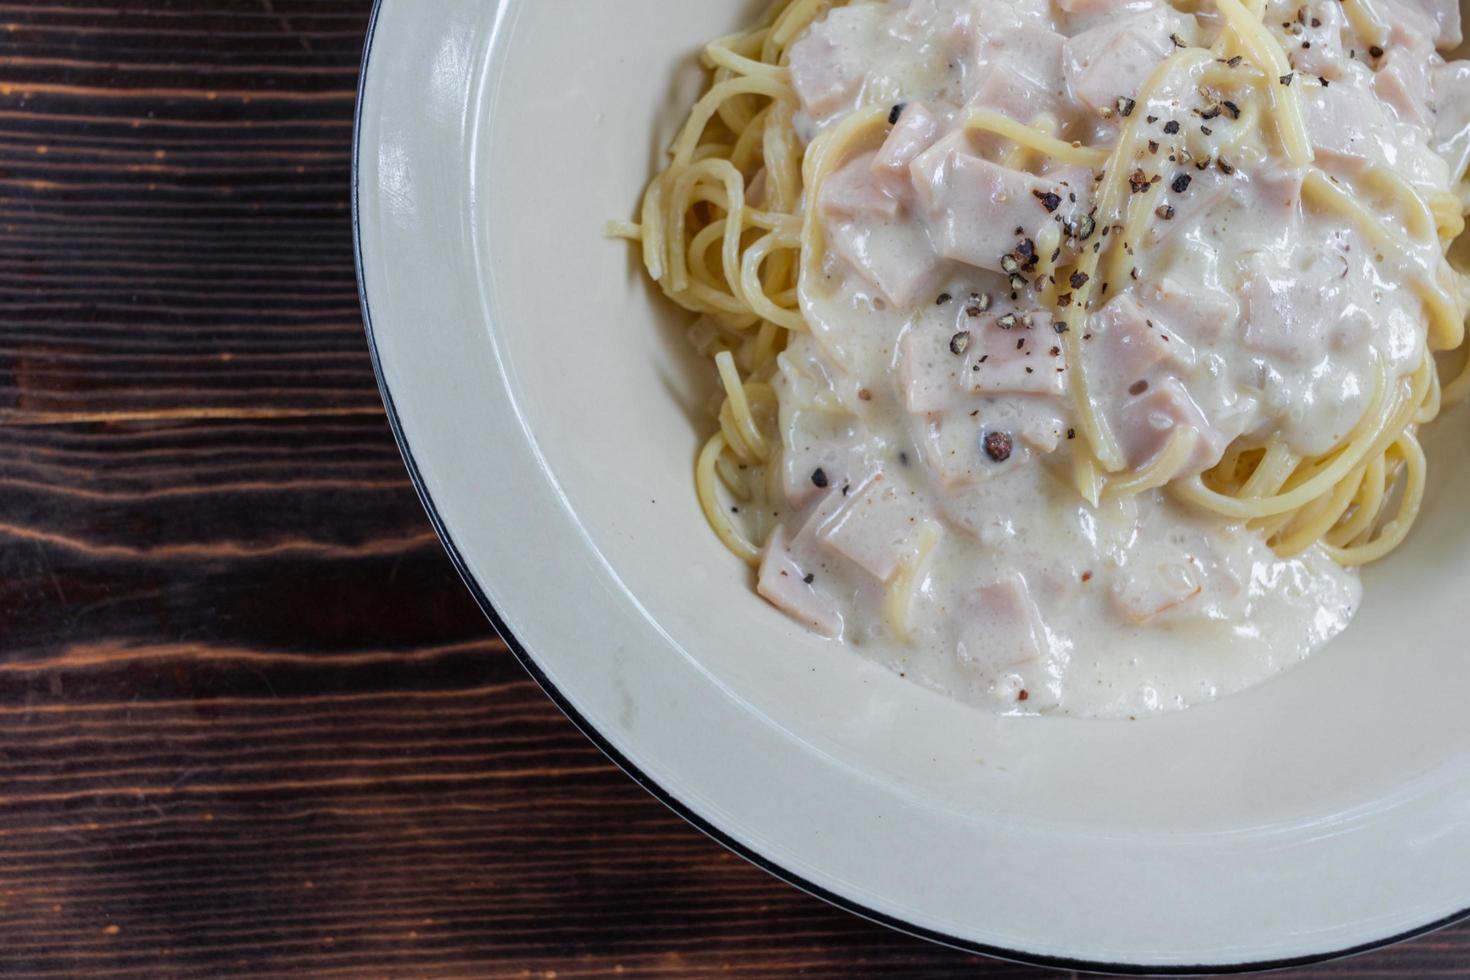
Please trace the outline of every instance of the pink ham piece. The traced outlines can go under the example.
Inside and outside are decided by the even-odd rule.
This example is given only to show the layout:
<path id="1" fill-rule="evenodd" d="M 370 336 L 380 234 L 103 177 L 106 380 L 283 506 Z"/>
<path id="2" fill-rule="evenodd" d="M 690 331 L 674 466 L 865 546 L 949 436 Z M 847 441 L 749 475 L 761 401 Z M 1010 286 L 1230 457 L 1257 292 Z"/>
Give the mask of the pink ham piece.
<path id="1" fill-rule="evenodd" d="M 1290 262 L 1258 254 L 1246 264 L 1243 288 L 1245 327 L 1243 338 L 1247 349 L 1301 368 L 1319 363 L 1328 356 L 1330 346 L 1341 350 L 1343 337 L 1368 336 L 1373 330 L 1372 318 L 1352 301 L 1351 285 L 1342 277 L 1343 260 L 1325 248 L 1307 247 L 1296 249 Z"/>
<path id="2" fill-rule="evenodd" d="M 1050 30 L 1024 27 L 987 37 L 980 50 L 980 79 L 969 104 L 995 111 L 1021 122 L 1029 123 L 1043 113 L 1057 113 L 1065 92 L 1065 79 L 1062 66 L 1062 55 L 1065 37 Z"/>
<path id="3" fill-rule="evenodd" d="M 961 620 L 963 624 L 957 646 L 957 655 L 962 663 L 974 663 L 978 651 L 993 650 L 986 662 L 976 664 L 983 669 L 995 673 L 1037 662 L 1048 652 L 1049 644 L 1041 613 L 1032 599 L 1025 579 L 1017 572 L 978 588 Z"/>
<path id="4" fill-rule="evenodd" d="M 1170 54 L 1174 47 L 1171 34 L 1186 39 L 1194 35 L 1193 22 L 1169 8 L 1161 6 L 1084 31 L 1066 41 L 1063 57 L 1065 75 L 1075 97 L 1095 110 L 1114 108 L 1119 99 L 1136 97 L 1142 85 L 1157 64 Z"/>
<path id="5" fill-rule="evenodd" d="M 787 449 L 781 454 L 782 485 L 787 502 L 794 508 L 804 507 L 827 489 L 857 484 L 866 479 L 873 468 L 869 463 L 865 449 L 869 435 L 853 416 L 808 409 L 796 409 L 786 413 L 784 440 Z M 822 479 L 813 479 L 819 469 Z"/>
<path id="6" fill-rule="evenodd" d="M 861 90 L 866 75 L 865 52 L 877 23 L 877 13 L 873 8 L 850 7 L 832 10 L 790 49 L 789 60 L 792 82 L 803 108 L 814 117 L 824 117 L 854 103 Z"/>
<path id="7" fill-rule="evenodd" d="M 1190 555 L 1182 555 L 1151 567 L 1137 568 L 1126 566 L 1112 589 L 1112 597 L 1117 608 L 1135 624 L 1144 625 L 1189 603 L 1204 591 L 1205 573 L 1199 562 Z"/>
<path id="8" fill-rule="evenodd" d="M 1391 48 L 1381 60 L 1373 79 L 1374 92 L 1395 111 L 1401 121 L 1425 125 L 1432 121 L 1431 103 L 1433 98 L 1430 70 L 1433 51 L 1429 44 L 1411 44 L 1405 43 Z"/>
<path id="9" fill-rule="evenodd" d="M 1050 314 L 1036 312 L 1027 314 L 1014 314 L 1017 324 L 1009 329 L 1002 328 L 1003 317 L 993 315 L 985 318 L 976 338 L 968 352 L 964 381 L 971 392 L 987 394 L 1013 394 L 1061 397 L 1067 389 L 1064 359 L 1060 351 L 1060 339 L 1054 331 Z M 1059 348 L 1055 357 L 1050 352 L 1053 347 Z"/>
<path id="10" fill-rule="evenodd" d="M 846 505 L 823 526 L 817 535 L 826 547 L 857 565 L 881 582 L 889 582 L 912 546 L 919 527 L 918 519 L 919 505 L 879 474 L 860 491 L 850 496 Z"/>
<path id="11" fill-rule="evenodd" d="M 941 277 L 943 271 L 930 240 L 924 229 L 909 221 L 877 223 L 840 222 L 828 228 L 828 243 L 836 253 L 850 265 L 890 303 L 898 307 L 909 307 Z"/>
<path id="12" fill-rule="evenodd" d="M 1437 153 L 1449 163 L 1451 184 L 1463 177 L 1470 164 L 1470 62 L 1458 61 L 1436 67 L 1433 74 L 1434 99 L 1439 109 L 1435 122 L 1433 145 Z"/>
<path id="13" fill-rule="evenodd" d="M 935 142 L 941 132 L 941 122 L 923 103 L 911 103 L 904 107 L 898 120 L 872 161 L 872 170 L 877 174 L 905 177 L 912 162 Z"/>
<path id="14" fill-rule="evenodd" d="M 1347 170 L 1358 170 L 1366 163 L 1374 160 L 1377 154 L 1371 130 L 1388 128 L 1390 123 L 1381 105 L 1369 94 L 1346 84 L 1323 87 L 1314 80 L 1302 79 L 1298 90 L 1303 104 L 1307 132 L 1319 165 Z"/>
<path id="15" fill-rule="evenodd" d="M 1167 323 L 1175 329 L 1170 342 L 1181 339 L 1193 345 L 1209 345 L 1236 327 L 1241 316 L 1239 304 L 1223 291 L 1194 282 L 1187 286 L 1174 279 L 1167 277 L 1144 288 L 1141 293 L 1144 309 L 1159 314 L 1155 322 Z"/>
<path id="16" fill-rule="evenodd" d="M 1459 47 L 1463 40 L 1461 12 L 1459 0 L 1379 0 L 1379 6 L 1388 19 L 1391 31 L 1390 41 L 1395 43 L 1419 37 L 1426 38 L 1443 51 Z"/>
<path id="17" fill-rule="evenodd" d="M 912 193 L 908 183 L 890 174 L 879 173 L 874 164 L 876 153 L 869 152 L 855 156 L 823 181 L 819 194 L 819 207 L 825 217 L 856 220 L 867 219 L 894 220 L 898 218 L 906 197 Z"/>
<path id="18" fill-rule="evenodd" d="M 1170 377 L 1157 384 L 1152 384 L 1146 392 L 1127 401 L 1120 411 L 1116 434 L 1130 467 L 1137 469 L 1148 465 L 1165 449 L 1176 430 L 1187 427 L 1196 435 L 1194 449 L 1177 475 L 1199 472 L 1218 461 L 1225 448 L 1226 438 L 1209 421 L 1178 379 Z"/>
<path id="19" fill-rule="evenodd" d="M 1111 301 L 1089 321 L 1089 329 L 1095 340 L 1086 347 L 1090 356 L 1100 355 L 1105 364 L 1096 376 L 1115 380 L 1125 387 L 1151 378 L 1161 373 L 1181 370 L 1186 367 L 1192 353 L 1185 342 L 1173 334 L 1172 330 L 1152 317 L 1131 294 L 1122 294 Z"/>
<path id="20" fill-rule="evenodd" d="M 843 628 L 843 618 L 834 599 L 822 594 L 811 584 L 805 581 L 806 573 L 796 564 L 786 546 L 783 528 L 777 527 L 772 533 L 766 545 L 758 573 L 757 590 L 759 594 L 791 617 L 819 634 L 829 638 L 840 638 Z"/>
<path id="21" fill-rule="evenodd" d="M 926 212 L 932 237 L 941 256 L 993 271 L 1001 271 L 1001 259 L 1017 247 L 1017 227 L 1030 234 L 1043 223 L 1071 213 L 1077 207 L 1069 198 L 1069 191 L 1059 183 L 1000 166 L 974 154 L 965 134 L 953 133 L 915 159 L 911 171 L 920 206 Z"/>

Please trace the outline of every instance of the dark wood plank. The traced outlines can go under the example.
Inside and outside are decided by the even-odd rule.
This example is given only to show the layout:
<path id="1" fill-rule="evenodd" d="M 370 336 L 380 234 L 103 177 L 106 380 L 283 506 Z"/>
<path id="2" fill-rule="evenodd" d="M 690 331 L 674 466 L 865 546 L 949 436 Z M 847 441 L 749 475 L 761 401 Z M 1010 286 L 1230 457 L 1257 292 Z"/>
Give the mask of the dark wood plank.
<path id="1" fill-rule="evenodd" d="M 412 495 L 382 416 L 358 322 L 347 201 L 351 108 L 367 0 L 44 0 L 0 4 L 0 974 L 19 976 L 732 976 L 1057 977 L 925 945 L 835 911 L 734 858 L 669 814 L 599 756 L 522 673 L 458 583 Z M 1349 962 L 1292 973 L 1299 978 L 1470 975 L 1470 927 Z"/>

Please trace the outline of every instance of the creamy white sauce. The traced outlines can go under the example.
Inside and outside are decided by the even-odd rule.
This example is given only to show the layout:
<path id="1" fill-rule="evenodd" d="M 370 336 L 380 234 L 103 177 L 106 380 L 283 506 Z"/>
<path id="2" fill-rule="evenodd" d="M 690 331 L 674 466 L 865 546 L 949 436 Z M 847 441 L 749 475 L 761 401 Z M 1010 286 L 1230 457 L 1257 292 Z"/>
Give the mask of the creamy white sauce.
<path id="1" fill-rule="evenodd" d="M 803 281 L 800 301 L 811 333 L 796 336 L 779 361 L 779 502 L 759 581 L 761 593 L 807 625 L 924 684 L 997 710 L 1119 716 L 1180 708 L 1246 688 L 1302 659 L 1344 629 L 1359 603 L 1359 581 L 1315 549 L 1294 561 L 1276 558 L 1259 533 L 1190 509 L 1157 490 L 1089 506 L 1069 478 L 1078 433 L 1059 336 L 1026 288 L 1014 291 L 1000 260 L 1054 222 L 1088 213 L 1095 173 L 1076 166 L 1026 173 L 995 165 L 994 138 L 965 136 L 958 120 L 969 105 L 1028 121 L 1049 113 L 1063 139 L 1109 147 L 1117 137 L 1116 99 L 1136 96 L 1143 78 L 1182 41 L 1208 46 L 1221 27 L 1214 14 L 1186 15 L 1151 0 L 878 0 L 837 8 L 813 26 L 790 55 L 805 140 L 867 105 L 904 105 L 885 145 L 847 159 L 808 206 L 817 208 L 829 244 L 819 281 Z M 1396 269 L 1341 220 L 1302 205 L 1301 172 L 1238 131 L 1229 114 L 1203 120 L 1199 77 L 1182 71 L 1131 111 L 1156 118 L 1169 208 L 1134 248 L 1138 278 L 1111 284 L 1092 312 L 1075 318 L 1095 395 L 1131 466 L 1145 465 L 1181 425 L 1199 434 L 1186 472 L 1207 470 L 1236 438 L 1277 433 L 1297 454 L 1320 454 L 1338 443 L 1367 411 L 1380 361 L 1391 379 L 1411 373 L 1421 361 L 1427 332 L 1421 303 Z M 1440 0 L 1381 0 L 1394 40 L 1380 57 L 1351 29 L 1337 0 L 1269 4 L 1266 19 L 1292 56 L 1319 166 L 1333 174 L 1384 162 L 1425 193 L 1446 190 L 1470 157 L 1470 74 L 1439 59 L 1433 43 L 1453 41 L 1459 24 Z M 1201 159 L 1229 159 L 1229 168 L 1166 162 L 1176 120 Z M 1427 249 L 1410 260 L 1430 271 L 1439 257 Z"/>

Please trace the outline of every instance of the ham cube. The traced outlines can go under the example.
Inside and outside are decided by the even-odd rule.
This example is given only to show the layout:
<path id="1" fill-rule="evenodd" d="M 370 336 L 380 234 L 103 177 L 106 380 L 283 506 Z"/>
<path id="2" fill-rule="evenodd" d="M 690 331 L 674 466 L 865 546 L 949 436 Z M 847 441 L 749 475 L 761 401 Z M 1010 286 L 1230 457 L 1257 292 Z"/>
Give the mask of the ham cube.
<path id="1" fill-rule="evenodd" d="M 898 218 L 905 197 L 910 193 L 907 183 L 888 175 L 881 175 L 874 170 L 875 153 L 866 153 L 856 156 L 834 172 L 822 183 L 819 194 L 819 207 L 824 217 L 842 219 L 884 219 L 892 221 Z"/>
<path id="2" fill-rule="evenodd" d="M 822 528 L 818 536 L 826 547 L 862 568 L 880 582 L 887 582 L 893 577 L 903 559 L 911 550 L 919 528 L 919 501 L 900 490 L 880 475 L 869 482 L 860 492 L 848 497 L 848 503 Z"/>
<path id="3" fill-rule="evenodd" d="M 1000 166 L 973 154 L 963 134 L 955 134 L 926 151 L 914 161 L 911 171 L 919 202 L 925 213 L 939 255 L 992 271 L 1001 272 L 1001 260 L 1017 246 L 1016 227 L 1031 233 L 1042 224 L 1076 208 L 1068 196 L 1068 189 L 1056 182 Z"/>
<path id="4" fill-rule="evenodd" d="M 1380 103 L 1370 95 L 1348 84 L 1339 84 L 1324 88 L 1303 79 L 1299 92 L 1303 105 L 1307 133 L 1319 164 L 1352 172 L 1359 170 L 1367 163 L 1376 161 L 1379 154 L 1375 144 L 1375 131 L 1380 134 L 1391 125 Z"/>
<path id="5" fill-rule="evenodd" d="M 967 355 L 967 366 L 962 376 L 970 391 L 981 394 L 1011 394 L 1062 397 L 1067 389 L 1064 358 L 1049 313 L 1037 313 L 1014 315 L 1015 326 L 1004 329 L 1005 318 L 993 315 L 986 318 L 978 332 L 978 346 L 973 340 Z M 1053 347 L 1058 347 L 1058 355 L 1050 354 Z"/>
<path id="6" fill-rule="evenodd" d="M 1390 40 L 1395 43 L 1425 39 L 1442 50 L 1449 50 L 1459 46 L 1463 41 L 1461 12 L 1459 0 L 1379 0 L 1378 5 L 1390 25 Z"/>
<path id="7" fill-rule="evenodd" d="M 827 229 L 829 245 L 891 304 L 898 307 L 909 307 L 939 279 L 943 271 L 925 229 L 910 221 L 880 223 L 860 222 L 841 222 Z"/>
<path id="8" fill-rule="evenodd" d="M 971 598 L 963 616 L 956 652 L 961 663 L 974 665 L 987 673 L 994 674 L 1039 662 L 1049 651 L 1049 642 L 1040 611 L 1031 597 L 1026 581 L 1019 573 L 1012 573 L 978 589 Z"/>
<path id="9" fill-rule="evenodd" d="M 1367 312 L 1353 303 L 1353 292 L 1342 276 L 1342 257 L 1324 247 L 1302 247 L 1294 250 L 1288 262 L 1258 254 L 1246 263 L 1243 290 L 1245 322 L 1244 341 L 1249 350 L 1303 369 L 1319 363 L 1329 355 L 1329 345 L 1341 349 L 1340 336 L 1361 332 L 1369 318 Z"/>
<path id="10" fill-rule="evenodd" d="M 860 422 L 850 416 L 809 408 L 796 408 L 783 412 L 785 450 L 781 455 L 782 486 L 787 502 L 794 507 L 803 507 L 823 492 L 822 482 L 831 487 L 856 484 L 867 478 L 871 470 L 866 451 L 866 434 Z M 822 478 L 813 479 L 819 469 Z"/>
<path id="11" fill-rule="evenodd" d="M 1208 345 L 1235 328 L 1240 318 L 1240 306 L 1228 293 L 1193 281 L 1187 285 L 1173 278 L 1166 277 L 1156 283 L 1145 287 L 1142 294 L 1144 308 L 1158 314 L 1154 321 L 1172 326 L 1169 343 L 1179 340 L 1192 345 Z"/>
<path id="12" fill-rule="evenodd" d="M 1137 469 L 1147 466 L 1165 449 L 1174 433 L 1182 427 L 1192 430 L 1196 436 L 1194 450 L 1175 476 L 1201 471 L 1218 460 L 1224 451 L 1226 439 L 1209 421 L 1178 379 L 1170 377 L 1159 383 L 1151 385 L 1146 393 L 1133 398 L 1123 405 L 1116 431 L 1120 445 L 1131 467 Z"/>
<path id="13" fill-rule="evenodd" d="M 1193 21 L 1166 7 L 1161 6 L 1086 30 L 1066 41 L 1063 56 L 1064 71 L 1074 96 L 1093 109 L 1112 109 L 1120 98 L 1133 98 L 1156 65 L 1171 53 L 1175 45 L 1170 36 L 1193 37 Z"/>
<path id="14" fill-rule="evenodd" d="M 910 103 L 903 110 L 897 123 L 893 126 L 881 148 L 873 159 L 872 166 L 875 173 L 905 177 L 912 162 L 938 139 L 941 129 L 941 122 L 923 103 Z"/>
<path id="15" fill-rule="evenodd" d="M 1470 164 L 1470 62 L 1457 61 L 1435 67 L 1432 77 L 1434 96 L 1438 111 L 1435 121 L 1433 146 L 1437 153 L 1449 163 L 1451 183 L 1463 177 Z"/>
<path id="16" fill-rule="evenodd" d="M 878 25 L 881 12 L 871 5 L 833 9 L 790 49 L 789 60 L 792 82 L 803 109 L 812 116 L 820 119 L 856 103 L 866 76 L 867 64 L 866 54 Z"/>
<path id="17" fill-rule="evenodd" d="M 905 332 L 899 343 L 899 377 L 906 409 L 911 413 L 928 414 L 941 412 L 950 407 L 963 390 L 961 375 L 966 371 L 966 360 L 950 351 L 950 339 L 934 331 L 915 328 Z"/>
<path id="18" fill-rule="evenodd" d="M 789 616 L 820 635 L 830 638 L 840 638 L 843 628 L 843 618 L 834 599 L 819 592 L 812 584 L 805 581 L 806 573 L 798 566 L 785 544 L 784 530 L 779 527 L 769 537 L 758 571 L 757 588 L 758 593 Z"/>
<path id="19" fill-rule="evenodd" d="M 1401 121 L 1427 126 L 1433 120 L 1429 105 L 1432 101 L 1431 65 L 1432 49 L 1427 46 L 1404 45 L 1392 48 L 1383 58 L 1373 80 L 1374 92 L 1395 111 Z"/>
<path id="20" fill-rule="evenodd" d="M 1125 388 L 1160 373 L 1185 368 L 1190 351 L 1184 341 L 1176 337 L 1167 326 L 1157 321 L 1129 294 L 1122 294 L 1111 301 L 1088 323 L 1095 340 L 1088 348 L 1089 353 L 1098 352 L 1107 364 L 1098 376 L 1115 379 Z"/>
<path id="21" fill-rule="evenodd" d="M 1125 566 L 1112 591 L 1113 604 L 1130 620 L 1137 625 L 1145 625 L 1174 610 L 1182 608 L 1202 594 L 1205 582 L 1205 571 L 1196 559 L 1188 555 L 1181 555 L 1173 559 L 1142 567 Z"/>
<path id="22" fill-rule="evenodd" d="M 1053 31 L 1030 26 L 988 35 L 980 51 L 979 82 L 970 101 L 971 105 L 993 110 L 1021 122 L 1030 122 L 1043 113 L 1057 113 L 1065 92 L 1065 79 L 1062 66 L 1062 55 L 1065 38 Z"/>

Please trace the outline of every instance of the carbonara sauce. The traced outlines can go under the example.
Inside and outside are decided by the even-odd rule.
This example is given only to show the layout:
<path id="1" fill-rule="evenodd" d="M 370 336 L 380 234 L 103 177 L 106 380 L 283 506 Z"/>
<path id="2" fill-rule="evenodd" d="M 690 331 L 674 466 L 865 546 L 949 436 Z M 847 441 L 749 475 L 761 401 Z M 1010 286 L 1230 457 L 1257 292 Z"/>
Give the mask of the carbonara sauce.
<path id="1" fill-rule="evenodd" d="M 1213 467 L 1239 438 L 1273 435 L 1300 456 L 1328 451 L 1366 415 L 1383 386 L 1414 371 L 1425 354 L 1425 314 L 1405 277 L 1437 268 L 1437 249 L 1390 260 L 1341 218 L 1303 203 L 1303 173 L 1263 140 L 1248 108 L 1213 100 L 1201 66 L 1149 78 L 1177 47 L 1207 44 L 1224 26 L 1212 7 L 1191 15 L 1152 0 L 885 0 L 840 7 L 816 22 L 790 52 L 799 134 L 808 141 L 867 107 L 889 109 L 888 135 L 840 163 L 810 200 L 826 250 L 817 274 L 803 277 L 799 300 L 809 330 L 792 338 L 775 379 L 782 448 L 772 481 L 780 484 L 759 571 L 758 591 L 807 626 L 935 689 L 1004 711 L 1121 717 L 1180 708 L 1245 688 L 1301 660 L 1346 627 L 1360 600 L 1359 580 L 1313 547 L 1288 560 L 1274 554 L 1261 531 L 1190 508 L 1161 487 L 1085 501 L 1071 471 L 1080 426 L 1059 329 L 1076 331 L 1097 413 L 1133 470 L 1170 451 L 1187 475 Z M 1389 40 L 1372 46 L 1357 34 L 1339 0 L 1267 4 L 1266 27 L 1284 37 L 1318 167 L 1330 174 L 1381 166 L 1426 193 L 1447 191 L 1469 148 L 1466 74 L 1434 53 L 1458 32 L 1458 14 L 1436 0 L 1380 0 Z M 1071 146 L 1112 146 L 1124 125 L 1142 124 L 1147 148 L 1130 181 L 1152 208 L 1141 240 L 1126 242 L 1127 276 L 1090 286 L 1090 303 L 1061 322 L 1034 300 L 1059 238 L 1099 243 L 1124 229 L 1096 227 L 1089 205 L 1103 175 L 1091 167 L 1002 152 L 998 138 L 963 126 L 976 108 L 1028 124 L 1040 120 Z"/>

